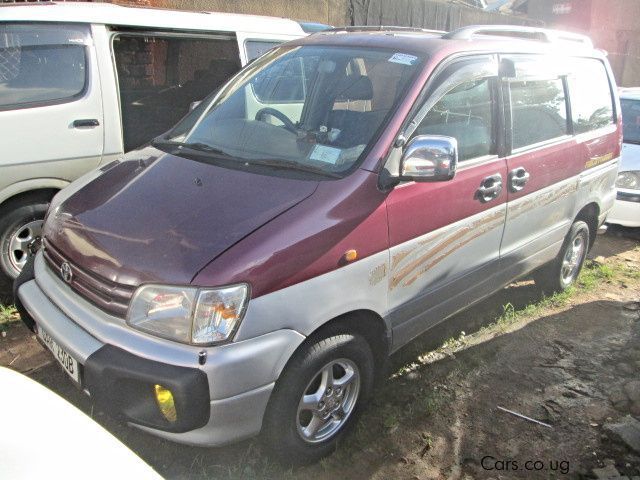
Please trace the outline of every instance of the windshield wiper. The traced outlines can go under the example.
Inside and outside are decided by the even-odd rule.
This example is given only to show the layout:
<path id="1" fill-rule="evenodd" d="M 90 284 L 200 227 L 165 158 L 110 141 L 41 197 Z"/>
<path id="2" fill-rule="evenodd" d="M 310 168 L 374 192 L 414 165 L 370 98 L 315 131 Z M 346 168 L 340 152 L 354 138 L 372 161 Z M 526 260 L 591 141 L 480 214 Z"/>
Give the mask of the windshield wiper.
<path id="1" fill-rule="evenodd" d="M 219 149 L 205 143 L 199 142 L 183 142 L 161 139 L 163 138 L 155 138 L 152 142 L 152 146 L 166 146 L 180 148 L 186 148 L 200 152 L 210 153 L 215 155 L 227 157 L 232 157 L 229 154 Z"/>
<path id="2" fill-rule="evenodd" d="M 325 170 L 322 168 L 311 165 L 302 164 L 298 162 L 289 160 L 279 159 L 262 159 L 256 160 L 252 159 L 250 160 L 245 160 L 246 163 L 280 169 L 298 170 L 322 175 L 334 178 L 341 178 L 341 175 L 330 171 Z"/>

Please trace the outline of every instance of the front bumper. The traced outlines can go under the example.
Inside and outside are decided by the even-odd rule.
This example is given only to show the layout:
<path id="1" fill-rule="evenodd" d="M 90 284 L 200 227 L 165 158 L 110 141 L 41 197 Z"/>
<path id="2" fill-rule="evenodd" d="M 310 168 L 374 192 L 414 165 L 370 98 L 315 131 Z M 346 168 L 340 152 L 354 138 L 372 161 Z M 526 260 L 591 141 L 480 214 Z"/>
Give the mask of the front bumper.
<path id="1" fill-rule="evenodd" d="M 617 224 L 628 227 L 640 227 L 640 191 L 626 190 L 619 190 L 614 205 L 607 218 L 607 223 Z"/>
<path id="2" fill-rule="evenodd" d="M 274 383 L 291 355 L 305 338 L 294 330 L 279 330 L 247 340 L 216 347 L 201 348 L 160 339 L 129 328 L 122 319 L 110 316 L 80 297 L 50 271 L 39 252 L 34 263 L 35 278 L 19 286 L 16 299 L 38 328 L 42 328 L 81 364 L 82 386 L 97 404 L 134 425 L 159 436 L 182 443 L 211 446 L 223 444 L 249 437 L 260 432 L 263 417 Z M 172 424 L 159 415 L 152 392 L 154 383 L 173 390 L 179 421 Z M 206 358 L 204 365 L 199 364 L 203 354 Z"/>

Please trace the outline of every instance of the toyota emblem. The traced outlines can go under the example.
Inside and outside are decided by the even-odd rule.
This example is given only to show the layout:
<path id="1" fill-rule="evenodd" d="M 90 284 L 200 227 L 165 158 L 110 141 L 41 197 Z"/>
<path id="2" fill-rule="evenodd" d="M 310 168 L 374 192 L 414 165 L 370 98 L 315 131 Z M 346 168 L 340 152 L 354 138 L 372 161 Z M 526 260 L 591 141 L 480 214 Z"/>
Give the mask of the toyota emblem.
<path id="1" fill-rule="evenodd" d="M 68 262 L 63 262 L 60 268 L 60 273 L 63 280 L 67 283 L 71 283 L 73 277 L 73 273 L 71 267 Z"/>

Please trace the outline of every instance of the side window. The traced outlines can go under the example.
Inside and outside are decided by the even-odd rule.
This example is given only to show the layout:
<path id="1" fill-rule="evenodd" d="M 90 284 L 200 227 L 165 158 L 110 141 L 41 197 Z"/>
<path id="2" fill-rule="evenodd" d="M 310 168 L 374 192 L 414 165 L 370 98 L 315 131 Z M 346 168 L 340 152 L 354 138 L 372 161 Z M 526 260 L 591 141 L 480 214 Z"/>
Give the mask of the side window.
<path id="1" fill-rule="evenodd" d="M 571 97 L 572 119 L 575 133 L 579 134 L 600 128 L 613 123 L 613 102 L 609 80 L 603 63 L 597 59 L 575 59 L 572 63 L 571 73 L 568 78 L 570 99 Z"/>
<path id="2" fill-rule="evenodd" d="M 70 101 L 84 92 L 88 77 L 86 44 L 90 36 L 88 27 L 81 25 L 71 25 L 23 24 L 0 23 L 0 108 L 35 106 Z"/>
<path id="3" fill-rule="evenodd" d="M 261 56 L 269 50 L 281 44 L 283 42 L 277 41 L 248 40 L 245 43 L 245 51 L 249 62 Z"/>
<path id="4" fill-rule="evenodd" d="M 495 153 L 494 128 L 493 87 L 494 81 L 489 77 L 460 84 L 442 96 L 421 121 L 413 135 L 442 135 L 456 138 L 458 142 L 459 160 L 462 161 Z"/>
<path id="5" fill-rule="evenodd" d="M 560 137 L 568 133 L 567 116 L 567 108 L 563 82 L 561 78 L 546 80 L 515 80 L 509 81 L 511 104 L 512 130 L 512 149 L 517 149 Z"/>
<path id="6" fill-rule="evenodd" d="M 258 101 L 265 104 L 300 103 L 304 102 L 312 74 L 315 70 L 319 61 L 319 57 L 296 57 L 277 63 L 273 68 L 259 74 L 253 79 L 251 83 L 254 95 Z"/>
<path id="7" fill-rule="evenodd" d="M 239 51 L 235 37 L 195 38 L 177 35 L 173 37 L 122 33 L 113 38 L 113 47 L 119 83 L 125 151 L 136 148 L 169 129 L 188 112 L 191 103 L 202 99 L 219 87 L 240 69 Z"/>

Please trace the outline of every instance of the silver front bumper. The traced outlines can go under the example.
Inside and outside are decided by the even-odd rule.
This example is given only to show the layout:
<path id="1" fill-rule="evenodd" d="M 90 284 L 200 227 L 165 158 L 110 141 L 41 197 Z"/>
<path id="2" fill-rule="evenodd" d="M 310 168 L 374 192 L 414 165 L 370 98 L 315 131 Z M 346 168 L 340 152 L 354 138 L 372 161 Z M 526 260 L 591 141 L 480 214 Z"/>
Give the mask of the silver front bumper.
<path id="1" fill-rule="evenodd" d="M 132 329 L 121 319 L 108 315 L 76 294 L 47 268 L 41 252 L 35 258 L 35 279 L 22 285 L 18 292 L 19 300 L 38 326 L 44 328 L 56 341 L 82 364 L 103 345 L 110 344 L 143 358 L 173 365 L 198 368 L 207 374 L 210 394 L 210 420 L 204 427 L 184 433 L 171 433 L 145 427 L 139 427 L 156 435 L 183 443 L 212 446 L 224 444 L 257 434 L 260 430 L 265 409 L 275 382 L 292 354 L 304 340 L 304 336 L 293 330 L 279 330 L 243 341 L 216 347 L 205 348 L 181 344 L 158 338 Z M 203 365 L 199 365 L 199 353 L 206 351 L 208 361 Z"/>

